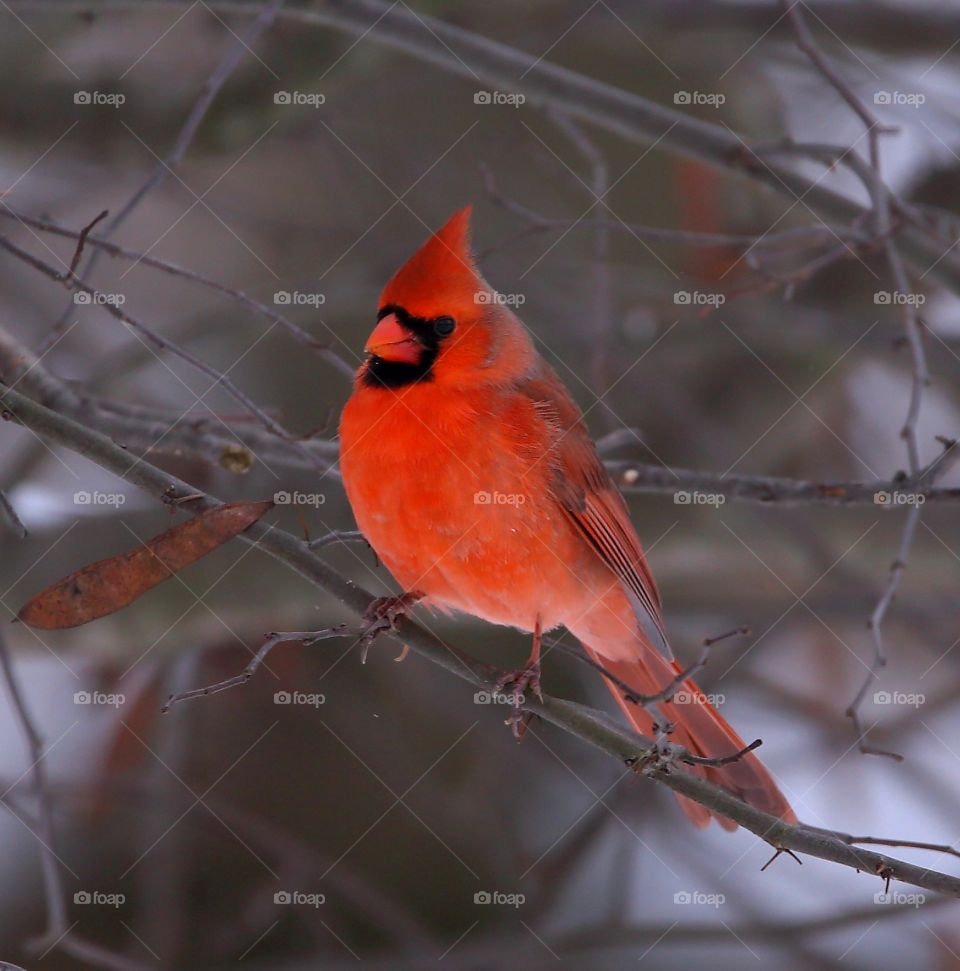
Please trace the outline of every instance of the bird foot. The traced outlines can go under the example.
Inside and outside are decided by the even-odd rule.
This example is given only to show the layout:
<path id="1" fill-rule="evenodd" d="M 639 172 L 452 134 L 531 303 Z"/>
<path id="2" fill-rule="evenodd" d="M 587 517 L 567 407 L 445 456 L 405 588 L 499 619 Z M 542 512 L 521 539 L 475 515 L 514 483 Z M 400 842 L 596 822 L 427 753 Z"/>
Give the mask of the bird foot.
<path id="1" fill-rule="evenodd" d="M 523 712 L 521 707 L 528 692 L 532 692 L 539 700 L 543 700 L 541 688 L 541 669 L 539 661 L 531 661 L 523 668 L 505 673 L 495 682 L 494 689 L 495 694 L 507 694 L 511 702 L 511 712 L 505 721 L 518 741 L 523 737 L 534 715 L 532 712 Z M 504 689 L 510 688 L 509 693 Z"/>
<path id="2" fill-rule="evenodd" d="M 496 693 L 505 693 L 505 689 L 509 686 L 512 690 L 512 695 L 524 695 L 529 689 L 539 700 L 543 700 L 541 689 L 541 666 L 539 661 L 532 661 L 520 669 L 507 672 L 498 679 L 494 687 Z"/>
<path id="3" fill-rule="evenodd" d="M 361 662 L 365 663 L 370 646 L 379 634 L 385 631 L 396 629 L 397 623 L 407 616 L 412 607 L 426 595 L 422 592 L 412 591 L 396 596 L 388 596 L 375 598 L 364 613 L 363 618 L 365 626 L 360 642 L 361 646 Z"/>

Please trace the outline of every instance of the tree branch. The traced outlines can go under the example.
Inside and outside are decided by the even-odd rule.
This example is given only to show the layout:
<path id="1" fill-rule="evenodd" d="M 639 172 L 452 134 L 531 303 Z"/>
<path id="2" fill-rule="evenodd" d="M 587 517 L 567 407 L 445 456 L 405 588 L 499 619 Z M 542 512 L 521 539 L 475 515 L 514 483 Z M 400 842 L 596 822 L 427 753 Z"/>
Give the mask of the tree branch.
<path id="1" fill-rule="evenodd" d="M 872 201 L 871 216 L 877 240 L 883 240 L 883 250 L 892 278 L 894 292 L 907 297 L 909 286 L 906 271 L 893 235 L 892 216 L 893 196 L 883 182 L 881 168 L 880 137 L 894 130 L 880 124 L 873 114 L 860 100 L 818 46 L 807 26 L 800 4 L 791 0 L 783 0 L 784 15 L 792 26 L 798 47 L 805 53 L 819 72 L 859 118 L 865 127 L 870 149 L 869 166 L 851 151 L 843 152 L 842 158 L 860 178 Z M 914 502 L 907 511 L 897 556 L 891 568 L 887 584 L 869 619 L 874 645 L 873 657 L 866 675 L 845 712 L 852 722 L 859 750 L 864 754 L 885 756 L 901 762 L 900 754 L 868 745 L 859 714 L 859 709 L 870 686 L 887 662 L 882 635 L 882 625 L 905 571 L 910 547 L 922 514 L 922 504 Z M 914 303 L 906 299 L 902 305 L 903 322 L 912 358 L 912 377 L 910 403 L 901 435 L 906 444 L 909 475 L 915 481 L 922 477 L 917 429 L 923 393 L 930 380 L 917 309 Z M 822 153 L 823 149 L 813 146 L 813 154 Z"/>
<path id="2" fill-rule="evenodd" d="M 443 21 L 413 12 L 402 4 L 389 5 L 381 0 L 330 0 L 317 7 L 308 0 L 292 0 L 277 17 L 309 25 L 333 28 L 408 54 L 473 83 L 494 86 L 499 90 L 524 94 L 532 105 L 551 108 L 632 141 L 656 146 L 680 156 L 696 158 L 716 168 L 735 170 L 793 200 L 799 199 L 822 216 L 852 224 L 868 211 L 863 206 L 794 170 L 789 164 L 753 165 L 744 153 L 746 141 L 730 129 L 694 118 L 627 91 L 580 74 Z M 914 224 L 899 231 L 902 251 L 917 267 L 956 289 L 960 289 L 960 255 L 945 252 L 944 242 Z M 187 0 L 12 0 L 15 8 L 95 11 L 181 5 Z M 261 6 L 253 0 L 210 0 L 210 9 L 248 15 L 259 14 Z"/>
<path id="3" fill-rule="evenodd" d="M 928 890 L 960 897 L 960 878 L 848 844 L 835 835 L 799 825 L 792 825 L 748 805 L 723 789 L 681 770 L 667 771 L 652 764 L 643 775 L 740 824 L 776 848 L 810 855 L 890 880 L 896 880 Z M 168 504 L 192 496 L 199 497 L 185 505 L 192 513 L 219 506 L 219 501 L 143 461 L 131 468 L 127 453 L 102 435 L 48 409 L 9 388 L 0 393 L 0 407 L 4 418 L 21 423 L 49 440 L 73 450 Z M 613 724 L 601 713 L 579 704 L 545 695 L 541 701 L 531 695 L 524 708 L 625 764 L 647 757 L 654 743 Z M 307 543 L 277 528 L 258 522 L 238 538 L 268 553 L 333 596 L 357 616 L 363 616 L 373 599 L 370 593 L 332 570 L 310 550 Z M 474 685 L 492 687 L 502 672 L 446 643 L 406 617 L 397 622 L 396 637 L 423 657 Z"/>

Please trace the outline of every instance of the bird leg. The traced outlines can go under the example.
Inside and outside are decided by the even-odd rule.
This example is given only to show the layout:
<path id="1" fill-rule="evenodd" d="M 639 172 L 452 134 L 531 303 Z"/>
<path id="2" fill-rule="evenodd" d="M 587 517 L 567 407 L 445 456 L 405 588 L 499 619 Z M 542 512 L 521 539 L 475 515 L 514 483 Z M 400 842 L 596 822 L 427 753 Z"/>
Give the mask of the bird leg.
<path id="1" fill-rule="evenodd" d="M 418 591 L 410 591 L 397 596 L 388 596 L 375 598 L 364 613 L 365 628 L 360 640 L 361 650 L 361 662 L 365 663 L 370 646 L 379 634 L 387 630 L 394 630 L 398 622 L 405 617 L 416 603 L 425 597 L 425 593 Z"/>
<path id="2" fill-rule="evenodd" d="M 543 700 L 541 689 L 541 669 L 540 660 L 542 640 L 542 626 L 541 617 L 538 612 L 535 623 L 531 653 L 523 668 L 508 672 L 498 679 L 494 687 L 495 693 L 502 693 L 507 686 L 511 686 L 513 695 L 512 710 L 506 722 L 511 728 L 514 735 L 518 740 L 522 738 L 533 715 L 521 712 L 522 697 L 527 690 L 531 690 L 538 699 Z"/>

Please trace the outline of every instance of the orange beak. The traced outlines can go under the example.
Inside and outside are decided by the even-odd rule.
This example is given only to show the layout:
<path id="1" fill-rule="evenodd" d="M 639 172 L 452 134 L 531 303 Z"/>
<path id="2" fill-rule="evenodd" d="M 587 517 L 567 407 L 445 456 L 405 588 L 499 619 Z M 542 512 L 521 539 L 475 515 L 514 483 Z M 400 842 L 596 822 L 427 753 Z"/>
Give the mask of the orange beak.
<path id="1" fill-rule="evenodd" d="M 395 314 L 391 313 L 381 318 L 365 345 L 365 352 L 372 354 L 384 360 L 413 364 L 419 363 L 421 358 L 421 346 L 414 335 L 402 325 Z"/>

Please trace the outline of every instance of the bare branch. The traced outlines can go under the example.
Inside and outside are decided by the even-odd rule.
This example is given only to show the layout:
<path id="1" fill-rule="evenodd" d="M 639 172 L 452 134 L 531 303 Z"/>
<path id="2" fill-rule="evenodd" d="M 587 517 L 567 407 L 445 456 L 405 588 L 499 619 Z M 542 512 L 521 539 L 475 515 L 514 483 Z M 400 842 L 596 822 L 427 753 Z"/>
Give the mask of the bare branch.
<path id="1" fill-rule="evenodd" d="M 872 221 L 877 239 L 882 241 L 895 292 L 906 296 L 910 287 L 894 234 L 892 220 L 893 196 L 881 179 L 880 137 L 895 130 L 881 125 L 850 88 L 815 42 L 807 27 L 798 2 L 783 0 L 785 14 L 795 32 L 798 46 L 804 51 L 821 74 L 858 116 L 865 126 L 870 148 L 870 165 L 864 165 L 852 151 L 845 151 L 841 157 L 860 177 L 872 199 Z M 887 661 L 882 634 L 882 625 L 905 571 L 910 547 L 921 517 L 921 505 L 916 501 L 907 512 L 896 560 L 892 566 L 887 584 L 869 620 L 874 642 L 874 654 L 868 671 L 846 712 L 853 725 L 859 749 L 864 754 L 879 755 L 902 761 L 900 754 L 868 745 L 859 714 L 859 710 L 869 688 Z M 915 481 L 921 477 L 917 428 L 923 392 L 930 380 L 916 306 L 911 300 L 901 300 L 903 322 L 912 356 L 912 384 L 909 408 L 901 436 L 906 442 L 909 474 Z"/>
<path id="2" fill-rule="evenodd" d="M 945 854 L 960 858 L 960 850 L 951 845 L 900 839 L 865 836 L 855 836 L 834 831 L 826 831 L 850 845 L 860 844 L 879 845 L 926 850 Z M 807 827 L 811 829 L 816 829 L 816 827 Z"/>
<path id="3" fill-rule="evenodd" d="M 84 246 L 89 234 L 94 227 L 108 215 L 108 210 L 104 210 L 86 225 L 77 236 L 77 244 L 68 271 L 68 276 L 72 277 L 76 276 L 76 269 L 82 257 Z"/>
<path id="4" fill-rule="evenodd" d="M 814 481 L 765 476 L 717 474 L 621 460 L 608 460 L 605 464 L 622 490 L 626 492 L 673 494 L 675 498 L 682 493 L 701 492 L 722 495 L 728 500 L 783 505 L 809 504 L 828 505 L 872 504 L 885 507 L 893 494 L 906 493 L 922 495 L 925 502 L 960 502 L 960 488 L 936 488 L 931 484 L 944 473 L 944 466 L 934 477 L 922 471 L 915 479 L 905 475 L 876 482 Z M 952 451 L 947 465 L 955 461 Z"/>
<path id="5" fill-rule="evenodd" d="M 645 776 L 737 822 L 777 848 L 813 856 L 890 880 L 896 880 L 929 890 L 960 897 L 960 878 L 850 845 L 838 837 L 799 825 L 792 825 L 752 807 L 720 787 L 691 774 L 652 767 Z M 181 496 L 203 496 L 188 507 L 195 512 L 218 506 L 218 500 L 142 461 L 131 471 L 125 451 L 99 434 L 41 406 L 9 388 L 0 395 L 0 404 L 6 417 L 30 427 L 35 433 L 81 454 L 114 474 L 125 474 L 128 481 L 162 501 L 174 501 Z M 625 763 L 648 755 L 654 743 L 612 723 L 602 714 L 584 706 L 544 694 L 542 700 L 531 696 L 523 708 Z M 238 538 L 258 547 L 327 591 L 357 615 L 364 615 L 373 595 L 333 571 L 309 549 L 306 543 L 279 529 L 258 522 Z M 423 657 L 474 685 L 489 687 L 496 683 L 502 672 L 441 641 L 424 628 L 405 617 L 397 620 L 396 636 Z"/>
<path id="6" fill-rule="evenodd" d="M 736 170 L 788 197 L 792 201 L 799 199 L 823 216 L 851 224 L 866 211 L 855 202 L 785 165 L 753 166 L 745 163 L 742 137 L 724 126 L 712 124 L 650 101 L 631 92 L 608 85 L 451 24 L 413 11 L 401 4 L 392 6 L 381 0 L 353 0 L 317 6 L 306 0 L 293 0 L 277 16 L 296 22 L 337 29 L 410 54 L 447 72 L 513 92 L 523 93 L 532 105 L 554 108 L 606 131 L 683 156 L 697 158 L 712 166 Z M 960 256 L 944 252 L 942 244 L 926 227 L 912 226 L 902 231 L 899 242 L 906 257 L 948 285 L 960 289 Z M 13 0 L 12 7 L 53 8 L 59 11 L 129 9 L 135 0 Z M 251 15 L 260 13 L 260 5 L 250 0 L 210 0 L 210 9 Z"/>
<path id="7" fill-rule="evenodd" d="M 365 544 L 368 542 L 361 532 L 354 530 L 332 530 L 324 535 L 308 542 L 310 549 L 317 550 L 334 543 L 341 543 L 360 542 Z"/>
<path id="8" fill-rule="evenodd" d="M 552 638 L 544 638 L 544 643 L 552 649 L 557 649 L 591 667 L 621 691 L 625 700 L 641 707 L 653 707 L 658 703 L 671 701 L 678 690 L 684 682 L 704 668 L 709 658 L 709 645 L 705 645 L 699 659 L 682 670 L 658 692 L 648 695 L 638 693 L 629 685 L 599 662 L 588 656 L 582 649 L 570 646 L 559 640 Z"/>
<path id="9" fill-rule="evenodd" d="M 526 223 L 526 230 L 516 237 L 555 231 L 559 232 L 601 228 L 613 232 L 623 233 L 642 240 L 702 247 L 728 246 L 767 249 L 816 245 L 841 239 L 851 243 L 866 242 L 870 239 L 863 231 L 850 226 L 817 224 L 761 234 L 712 233 L 650 226 L 608 218 L 581 220 L 545 216 L 501 192 L 496 185 L 492 170 L 484 162 L 480 166 L 486 192 L 490 200 Z"/>
<path id="10" fill-rule="evenodd" d="M 239 675 L 202 687 L 171 694 L 161 711 L 165 713 L 174 705 L 182 701 L 204 697 L 247 683 L 255 674 L 267 656 L 277 644 L 295 641 L 301 642 L 306 647 L 324 639 L 348 636 L 352 633 L 346 626 L 342 626 L 311 632 L 277 632 L 268 634 L 265 641 L 254 655 L 249 663 Z"/>
<path id="11" fill-rule="evenodd" d="M 869 619 L 868 626 L 873 636 L 874 650 L 869 669 L 852 701 L 845 711 L 846 716 L 851 719 L 857 737 L 859 750 L 864 754 L 884 756 L 898 762 L 903 760 L 902 756 L 895 752 L 874 747 L 867 743 L 866 736 L 859 714 L 859 709 L 865 698 L 870 686 L 887 663 L 887 658 L 882 631 L 883 622 L 906 570 L 907 558 L 912 541 L 920 521 L 921 507 L 916 505 L 909 508 L 896 559 L 891 567 L 887 584 Z"/>

